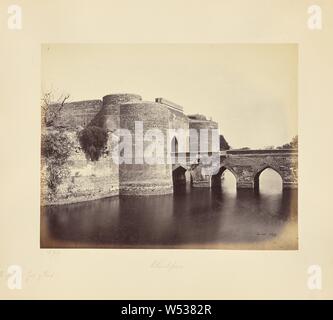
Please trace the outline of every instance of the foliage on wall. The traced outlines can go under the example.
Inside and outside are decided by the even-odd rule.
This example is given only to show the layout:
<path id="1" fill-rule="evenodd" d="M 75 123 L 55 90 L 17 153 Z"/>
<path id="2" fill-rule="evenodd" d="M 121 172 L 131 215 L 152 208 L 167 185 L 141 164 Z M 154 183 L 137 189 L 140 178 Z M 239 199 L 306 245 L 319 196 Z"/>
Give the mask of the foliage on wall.
<path id="1" fill-rule="evenodd" d="M 48 197 L 52 199 L 56 195 L 58 187 L 65 178 L 69 176 L 69 170 L 66 164 L 71 152 L 73 146 L 71 141 L 65 133 L 60 131 L 55 131 L 53 132 L 49 132 L 42 135 L 41 148 L 41 152 L 42 156 L 46 163 L 46 177 L 48 189 L 49 192 Z"/>
<path id="2" fill-rule="evenodd" d="M 80 132 L 78 136 L 81 147 L 85 153 L 88 158 L 92 161 L 98 161 L 106 147 L 108 138 L 108 135 L 106 130 L 100 127 L 94 126 L 88 126 Z"/>

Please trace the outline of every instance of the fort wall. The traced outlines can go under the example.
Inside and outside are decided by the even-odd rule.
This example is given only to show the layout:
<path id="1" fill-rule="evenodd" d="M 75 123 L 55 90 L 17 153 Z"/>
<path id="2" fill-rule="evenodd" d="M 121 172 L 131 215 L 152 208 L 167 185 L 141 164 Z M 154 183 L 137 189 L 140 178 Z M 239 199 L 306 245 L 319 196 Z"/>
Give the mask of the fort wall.
<path id="1" fill-rule="evenodd" d="M 143 138 L 147 130 L 156 129 L 160 130 L 163 134 L 163 140 L 167 135 L 167 131 L 169 127 L 169 114 L 168 109 L 164 107 L 160 104 L 155 102 L 141 101 L 122 104 L 120 107 L 120 127 L 128 129 L 131 133 L 134 141 L 132 141 L 132 164 L 120 164 L 119 169 L 119 177 L 120 195 L 132 195 L 165 194 L 173 192 L 173 188 L 171 171 L 171 165 L 168 165 L 166 159 L 168 155 L 165 140 L 159 142 L 161 149 L 151 154 L 152 160 L 149 165 L 149 159 L 146 153 L 145 159 L 141 158 L 143 163 L 139 163 L 135 158 L 136 153 L 135 146 L 139 144 L 143 146 L 142 150 L 146 150 L 152 142 L 146 141 Z M 135 131 L 135 122 L 140 120 L 143 124 L 143 133 Z"/>
<path id="2" fill-rule="evenodd" d="M 65 133 L 73 145 L 71 154 L 65 166 L 69 171 L 68 177 L 59 185 L 56 197 L 52 200 L 47 197 L 48 192 L 47 188 L 47 184 L 45 180 L 46 172 L 45 161 L 42 160 L 41 170 L 42 174 L 42 181 L 41 204 L 57 204 L 70 203 L 90 200 L 113 196 L 119 194 L 119 173 L 118 166 L 114 162 L 110 160 L 109 154 L 114 146 L 114 140 L 111 132 L 109 135 L 107 146 L 102 155 L 97 162 L 89 160 L 81 148 L 77 135 L 77 130 L 67 130 Z"/>
<path id="3" fill-rule="evenodd" d="M 201 115 L 194 115 L 189 117 L 189 129 L 195 130 L 197 133 L 198 140 L 190 137 L 190 152 L 215 152 L 219 151 L 219 143 L 215 146 L 212 139 L 212 129 L 218 129 L 218 124 L 211 120 L 207 120 L 205 116 Z M 200 143 L 200 137 L 205 136 L 201 130 L 206 130 L 207 130 L 208 141 L 208 145 Z"/>
<path id="4" fill-rule="evenodd" d="M 56 198 L 52 200 L 46 198 L 47 188 L 45 180 L 45 162 L 42 158 L 42 204 L 61 204 L 95 199 L 117 195 L 140 195 L 167 194 L 173 192 L 173 186 L 172 165 L 170 160 L 171 138 L 168 134 L 168 129 L 184 129 L 186 145 L 178 152 L 188 152 L 190 147 L 189 140 L 189 128 L 208 129 L 217 128 L 217 123 L 205 119 L 189 119 L 183 112 L 182 107 L 162 98 L 157 98 L 155 102 L 143 101 L 140 95 L 132 94 L 112 94 L 104 96 L 102 100 L 92 100 L 66 103 L 59 113 L 51 128 L 47 128 L 47 131 L 61 131 L 66 133 L 73 145 L 73 150 L 66 164 L 70 173 L 59 186 Z M 108 136 L 108 144 L 98 161 L 90 161 L 81 148 L 78 138 L 79 131 L 88 126 L 95 126 L 106 129 Z M 151 143 L 143 139 L 146 132 L 155 128 L 163 132 L 164 140 L 156 154 L 152 154 L 152 160 L 154 164 L 148 163 L 146 154 L 142 164 L 135 158 L 137 145 L 142 143 L 144 151 Z M 119 140 L 117 129 L 121 128 L 129 130 L 132 135 L 132 159 L 126 163 L 116 164 L 110 156 Z M 142 122 L 143 128 L 142 135 L 135 136 L 135 121 Z M 56 104 L 50 108 L 57 108 Z M 179 139 L 184 137 L 175 137 Z"/>
<path id="5" fill-rule="evenodd" d="M 54 118 L 53 127 L 60 127 L 69 128 L 84 127 L 90 123 L 95 117 L 97 113 L 101 110 L 102 106 L 102 100 L 88 100 L 86 101 L 82 101 L 66 103 L 62 107 L 60 112 L 56 112 L 58 116 Z M 54 104 L 49 107 L 51 111 L 55 110 L 59 108 L 59 104 Z"/>

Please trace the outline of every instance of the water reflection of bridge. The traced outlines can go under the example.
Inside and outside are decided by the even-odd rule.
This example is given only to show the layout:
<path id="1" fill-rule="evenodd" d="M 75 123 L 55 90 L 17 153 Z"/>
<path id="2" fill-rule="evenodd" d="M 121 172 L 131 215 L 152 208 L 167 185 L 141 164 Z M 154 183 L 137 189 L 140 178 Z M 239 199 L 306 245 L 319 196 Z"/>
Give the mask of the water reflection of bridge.
<path id="1" fill-rule="evenodd" d="M 234 150 L 194 154 L 187 152 L 179 153 L 171 153 L 172 162 L 173 180 L 175 185 L 184 184 L 187 182 L 191 183 L 194 187 L 213 187 L 221 184 L 221 177 L 225 170 L 229 170 L 236 178 L 237 189 L 249 188 L 254 189 L 259 189 L 259 178 L 262 172 L 268 168 L 277 172 L 281 177 L 283 184 L 283 188 L 298 188 L 298 177 L 297 173 L 298 165 L 298 151 L 294 149 L 275 149 L 271 150 Z"/>

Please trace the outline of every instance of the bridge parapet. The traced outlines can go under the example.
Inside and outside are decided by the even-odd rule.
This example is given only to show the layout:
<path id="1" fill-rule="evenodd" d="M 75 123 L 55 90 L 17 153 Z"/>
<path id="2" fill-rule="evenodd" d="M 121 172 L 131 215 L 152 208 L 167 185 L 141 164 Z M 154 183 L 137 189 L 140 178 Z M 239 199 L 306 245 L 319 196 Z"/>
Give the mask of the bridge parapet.
<path id="1" fill-rule="evenodd" d="M 256 150 L 252 149 L 244 150 L 225 150 L 226 154 L 233 155 L 265 155 L 270 154 L 275 155 L 288 154 L 292 155 L 292 154 L 296 155 L 298 154 L 298 150 L 296 149 L 260 149 Z"/>
<path id="2" fill-rule="evenodd" d="M 259 189 L 259 175 L 267 168 L 273 169 L 275 171 L 281 176 L 283 183 L 283 188 L 297 188 L 298 184 L 298 177 L 297 173 L 298 169 L 298 154 L 297 150 L 290 149 L 283 149 L 279 150 L 255 150 L 237 151 L 227 152 L 227 156 L 225 160 L 221 165 L 225 165 L 231 167 L 236 174 L 237 184 L 237 188 L 250 188 Z"/>
<path id="3" fill-rule="evenodd" d="M 225 169 L 229 170 L 235 175 L 238 189 L 247 188 L 255 189 L 259 188 L 259 176 L 266 168 L 270 168 L 277 172 L 281 177 L 283 182 L 283 188 L 298 188 L 298 152 L 294 149 L 275 149 L 273 150 L 231 150 L 217 153 L 199 154 L 195 156 L 188 154 L 190 153 L 179 154 L 185 164 L 183 166 L 188 168 L 191 172 L 193 180 L 193 186 L 202 187 L 211 187 L 214 176 L 222 174 Z M 203 160 L 208 156 L 218 156 L 220 162 L 216 172 L 209 174 L 207 168 L 207 163 L 205 164 Z"/>

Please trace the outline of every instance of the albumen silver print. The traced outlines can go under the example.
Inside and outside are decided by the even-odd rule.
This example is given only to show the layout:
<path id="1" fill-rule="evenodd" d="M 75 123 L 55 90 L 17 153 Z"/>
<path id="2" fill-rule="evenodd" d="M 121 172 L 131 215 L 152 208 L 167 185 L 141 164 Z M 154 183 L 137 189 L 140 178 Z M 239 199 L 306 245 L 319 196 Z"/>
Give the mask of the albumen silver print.
<path id="1" fill-rule="evenodd" d="M 215 249 L 296 250 L 298 246 L 298 214 L 297 210 L 298 170 L 297 85 L 298 45 L 292 44 L 42 44 L 41 143 L 41 248 L 166 248 Z"/>

